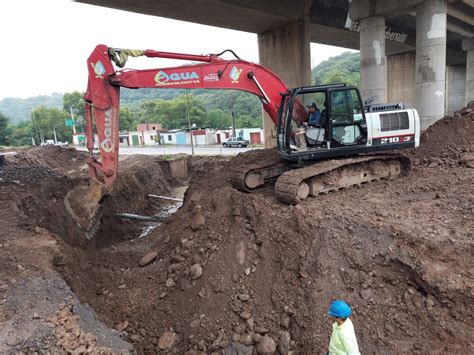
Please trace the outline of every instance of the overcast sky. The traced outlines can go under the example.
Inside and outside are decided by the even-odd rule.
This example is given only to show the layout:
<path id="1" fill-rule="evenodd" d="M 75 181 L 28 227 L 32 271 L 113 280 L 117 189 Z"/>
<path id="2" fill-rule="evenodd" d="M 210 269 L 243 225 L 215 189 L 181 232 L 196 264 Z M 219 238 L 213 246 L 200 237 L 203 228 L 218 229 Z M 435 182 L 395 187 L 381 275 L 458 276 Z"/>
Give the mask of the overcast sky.
<path id="1" fill-rule="evenodd" d="M 97 44 L 105 44 L 112 47 L 154 50 L 198 54 L 217 53 L 225 49 L 233 49 L 241 58 L 249 61 L 258 62 L 257 34 L 224 29 L 104 8 L 62 0 L 9 0 L 0 2 L 0 64 L 1 72 L 0 99 L 7 97 L 26 97 L 85 90 L 87 81 L 86 59 Z M 311 44 L 311 57 L 313 66 L 348 49 L 315 44 Z M 127 63 L 127 67 L 141 68 L 146 67 L 154 68 L 184 64 L 160 59 L 134 59 Z"/>

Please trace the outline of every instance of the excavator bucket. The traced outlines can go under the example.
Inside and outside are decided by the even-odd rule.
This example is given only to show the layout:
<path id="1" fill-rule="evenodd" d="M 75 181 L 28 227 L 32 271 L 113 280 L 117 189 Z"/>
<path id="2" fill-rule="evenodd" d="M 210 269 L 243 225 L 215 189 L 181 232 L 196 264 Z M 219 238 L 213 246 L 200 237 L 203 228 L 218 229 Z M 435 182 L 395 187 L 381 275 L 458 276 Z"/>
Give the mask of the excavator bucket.
<path id="1" fill-rule="evenodd" d="M 108 194 L 108 189 L 102 184 L 92 179 L 88 184 L 79 184 L 67 193 L 64 199 L 64 203 L 67 211 L 71 217 L 85 234 L 87 239 L 92 238 L 98 228 L 101 217 L 103 213 L 104 207 L 102 203 Z"/>

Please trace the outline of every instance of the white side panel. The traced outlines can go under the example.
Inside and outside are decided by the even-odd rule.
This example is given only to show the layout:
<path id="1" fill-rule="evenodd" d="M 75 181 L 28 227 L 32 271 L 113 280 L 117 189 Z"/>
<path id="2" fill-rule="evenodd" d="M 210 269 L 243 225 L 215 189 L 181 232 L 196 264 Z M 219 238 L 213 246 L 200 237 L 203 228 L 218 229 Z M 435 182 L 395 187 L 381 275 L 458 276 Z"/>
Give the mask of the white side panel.
<path id="1" fill-rule="evenodd" d="M 415 140 L 416 138 L 417 124 L 419 127 L 419 119 L 417 115 L 416 110 L 412 109 L 408 109 L 406 110 L 402 110 L 408 113 L 409 125 L 408 129 L 399 130 L 381 131 L 381 125 L 380 114 L 388 114 L 393 113 L 400 112 L 400 110 L 394 111 L 385 111 L 378 113 L 371 112 L 366 114 L 367 121 L 370 121 L 372 126 L 372 139 L 376 138 L 380 138 L 390 136 L 415 135 Z M 418 130 L 418 136 L 419 134 L 419 128 Z"/>
<path id="2" fill-rule="evenodd" d="M 366 113 L 365 115 L 366 119 L 367 133 L 367 146 L 372 146 L 373 128 L 373 118 L 372 118 L 370 113 Z"/>
<path id="3" fill-rule="evenodd" d="M 420 143 L 420 121 L 418 113 L 416 109 L 411 109 L 414 119 L 415 138 L 415 147 L 419 147 Z"/>

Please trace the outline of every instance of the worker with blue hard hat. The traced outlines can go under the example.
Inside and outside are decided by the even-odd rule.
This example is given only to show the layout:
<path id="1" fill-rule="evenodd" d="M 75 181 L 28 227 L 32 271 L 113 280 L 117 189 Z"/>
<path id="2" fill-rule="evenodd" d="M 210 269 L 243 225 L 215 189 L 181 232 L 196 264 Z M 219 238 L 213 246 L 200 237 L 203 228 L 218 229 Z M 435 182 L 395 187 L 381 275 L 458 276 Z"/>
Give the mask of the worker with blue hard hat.
<path id="1" fill-rule="evenodd" d="M 327 313 L 333 322 L 333 331 L 330 339 L 328 355 L 356 355 L 360 354 L 353 324 L 349 317 L 352 313 L 350 306 L 345 302 L 341 300 L 334 300 L 331 304 Z"/>

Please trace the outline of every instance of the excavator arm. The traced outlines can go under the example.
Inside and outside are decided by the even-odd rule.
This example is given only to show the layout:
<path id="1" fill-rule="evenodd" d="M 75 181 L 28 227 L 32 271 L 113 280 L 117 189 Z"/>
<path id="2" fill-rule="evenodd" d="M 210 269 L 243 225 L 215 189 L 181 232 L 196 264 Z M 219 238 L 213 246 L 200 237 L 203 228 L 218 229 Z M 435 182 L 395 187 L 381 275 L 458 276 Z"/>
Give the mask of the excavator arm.
<path id="1" fill-rule="evenodd" d="M 263 107 L 275 124 L 277 124 L 281 95 L 288 93 L 288 89 L 282 80 L 275 74 L 260 65 L 239 59 L 227 60 L 220 57 L 224 52 L 218 55 L 193 55 L 146 50 L 142 51 L 111 48 L 104 45 L 98 45 L 88 59 L 87 63 L 89 71 L 88 87 L 84 97 L 86 104 L 86 117 L 87 147 L 89 151 L 89 174 L 94 180 L 102 182 L 106 187 L 110 187 L 117 177 L 118 165 L 120 88 L 154 88 L 229 89 L 245 91 L 257 95 L 262 103 Z M 113 62 L 120 67 L 124 67 L 128 55 L 176 59 L 191 62 L 199 62 L 176 67 L 141 70 L 115 69 Z M 94 135 L 93 126 L 94 120 L 97 131 L 100 161 L 93 156 L 94 142 Z"/>

